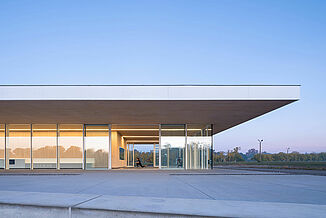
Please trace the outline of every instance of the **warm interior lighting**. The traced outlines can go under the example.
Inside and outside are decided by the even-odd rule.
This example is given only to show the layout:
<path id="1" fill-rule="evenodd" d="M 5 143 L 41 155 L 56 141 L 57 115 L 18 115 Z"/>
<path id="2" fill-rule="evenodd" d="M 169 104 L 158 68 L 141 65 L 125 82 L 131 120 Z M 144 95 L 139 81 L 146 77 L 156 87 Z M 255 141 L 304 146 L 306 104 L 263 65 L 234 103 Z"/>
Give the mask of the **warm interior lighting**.
<path id="1" fill-rule="evenodd" d="M 111 129 L 111 131 L 159 131 L 159 129 Z M 99 129 L 85 128 L 85 131 L 109 131 L 109 129 Z M 59 131 L 83 131 L 83 129 L 60 129 L 59 127 Z M 34 131 L 57 131 L 57 129 L 31 129 Z M 185 131 L 185 129 L 160 129 L 163 131 Z M 12 128 L 14 129 L 9 129 L 9 131 L 30 131 L 30 129 L 20 129 Z M 187 131 L 200 131 L 205 130 L 210 131 L 213 129 L 187 129 Z M 4 131 L 6 129 L 0 129 L 0 131 Z"/>
<path id="2" fill-rule="evenodd" d="M 148 142 L 155 143 L 159 143 L 159 141 L 157 140 L 127 140 L 126 143 L 133 143 L 137 142 L 140 143 L 140 142 L 144 143 Z"/>
<path id="3" fill-rule="evenodd" d="M 112 131 L 159 131 L 159 129 L 112 129 Z M 185 131 L 185 129 L 160 129 L 163 131 Z M 204 130 L 202 129 L 186 129 L 189 131 L 199 131 Z M 212 129 L 204 129 L 205 130 L 209 130 L 209 131 Z"/>
<path id="4" fill-rule="evenodd" d="M 159 129 L 110 129 L 113 131 L 159 131 Z"/>
<path id="5" fill-rule="evenodd" d="M 160 136 L 122 136 L 122 138 L 157 138 Z"/>

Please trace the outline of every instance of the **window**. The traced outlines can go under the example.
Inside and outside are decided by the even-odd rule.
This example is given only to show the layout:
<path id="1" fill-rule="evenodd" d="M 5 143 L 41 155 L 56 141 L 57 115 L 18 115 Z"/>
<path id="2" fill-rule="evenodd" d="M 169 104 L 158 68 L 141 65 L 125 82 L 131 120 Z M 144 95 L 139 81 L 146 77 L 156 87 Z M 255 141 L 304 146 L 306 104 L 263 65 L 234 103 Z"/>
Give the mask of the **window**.
<path id="1" fill-rule="evenodd" d="M 7 126 L 7 159 L 9 164 L 9 168 L 11 169 L 18 168 L 30 168 L 31 166 L 31 125 L 29 124 L 10 124 L 8 125 Z M 9 159 L 10 161 L 11 159 L 11 165 L 10 163 Z"/>
<path id="2" fill-rule="evenodd" d="M 33 151 L 32 155 L 33 159 L 33 166 L 35 169 L 38 168 L 56 168 L 57 158 L 57 125 L 55 124 L 33 124 L 32 127 L 33 134 L 32 135 L 32 147 Z"/>
<path id="3" fill-rule="evenodd" d="M 59 158 L 59 163 L 60 169 L 80 169 L 82 168 L 83 160 L 82 161 L 83 155 L 83 125 L 81 124 L 60 124 L 59 127 L 59 146 L 58 150 L 59 150 L 58 154 Z"/>
<path id="4" fill-rule="evenodd" d="M 162 167 L 173 168 L 183 168 L 184 166 L 184 160 L 185 138 L 185 125 L 180 125 L 162 124 L 161 127 L 161 165 Z"/>
<path id="5" fill-rule="evenodd" d="M 5 167 L 5 124 L 0 124 L 0 169 L 4 169 Z"/>
<path id="6" fill-rule="evenodd" d="M 211 125 L 202 125 L 188 124 L 187 127 L 187 168 L 190 169 L 208 169 L 209 162 L 210 156 L 210 151 L 212 143 L 212 130 Z"/>

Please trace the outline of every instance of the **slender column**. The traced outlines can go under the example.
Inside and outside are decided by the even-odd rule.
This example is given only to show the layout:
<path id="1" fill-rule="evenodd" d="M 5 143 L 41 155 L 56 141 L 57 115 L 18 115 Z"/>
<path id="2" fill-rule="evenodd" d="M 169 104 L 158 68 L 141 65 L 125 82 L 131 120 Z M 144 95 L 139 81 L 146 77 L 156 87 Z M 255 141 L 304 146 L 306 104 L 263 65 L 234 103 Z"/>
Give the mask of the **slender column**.
<path id="1" fill-rule="evenodd" d="M 195 147 L 194 145 L 193 151 L 194 155 L 193 162 L 193 169 L 198 169 L 198 163 L 199 159 L 198 161 L 199 157 L 198 152 L 198 146 L 200 145 L 196 145 Z"/>
<path id="2" fill-rule="evenodd" d="M 210 153 L 211 159 L 211 169 L 213 169 L 214 160 L 213 159 L 214 144 L 213 135 L 213 125 L 211 125 L 211 155 Z"/>
<path id="3" fill-rule="evenodd" d="M 159 124 L 159 169 L 161 169 L 161 124 Z"/>
<path id="4" fill-rule="evenodd" d="M 129 146 L 128 142 L 126 146 L 127 150 L 126 148 L 127 154 L 127 168 L 129 165 Z"/>
<path id="5" fill-rule="evenodd" d="M 188 168 L 188 153 L 187 138 L 187 124 L 185 124 L 185 147 L 184 162 L 184 167 L 186 171 Z"/>
<path id="6" fill-rule="evenodd" d="M 7 161 L 8 162 L 7 147 L 7 124 L 5 124 L 5 131 L 4 129 L 5 133 L 5 144 L 4 159 L 4 168 L 5 170 L 8 169 L 8 165 Z"/>
<path id="7" fill-rule="evenodd" d="M 108 163 L 109 161 L 108 165 L 108 169 L 112 169 L 112 162 L 111 147 L 112 147 L 111 144 L 112 146 L 111 139 L 111 126 L 109 123 L 109 152 Z"/>
<path id="8" fill-rule="evenodd" d="M 208 163 L 209 157 L 209 149 L 206 148 L 205 151 L 206 149 L 206 165 L 205 169 L 208 169 L 209 165 L 209 161 Z"/>
<path id="9" fill-rule="evenodd" d="M 204 169 L 204 146 L 200 146 L 202 147 L 201 150 L 201 169 Z"/>
<path id="10" fill-rule="evenodd" d="M 135 159 L 134 161 L 135 158 L 134 153 L 134 142 L 133 145 L 133 168 L 134 166 Z"/>
<path id="11" fill-rule="evenodd" d="M 168 147 L 167 152 L 167 168 L 170 168 L 169 157 L 170 147 Z"/>
<path id="12" fill-rule="evenodd" d="M 61 169 L 60 168 L 60 157 L 59 142 L 59 126 L 60 125 L 56 124 L 56 148 L 57 164 L 57 170 Z"/>
<path id="13" fill-rule="evenodd" d="M 86 165 L 85 161 L 86 163 L 85 158 L 85 124 L 83 124 L 83 128 L 82 133 L 83 134 L 82 138 L 83 136 L 82 141 L 82 169 L 85 170 L 85 163 Z"/>
<path id="14" fill-rule="evenodd" d="M 33 126 L 34 125 L 30 124 L 30 136 L 31 134 L 30 141 L 30 169 L 33 170 Z"/>
<path id="15" fill-rule="evenodd" d="M 154 142 L 153 147 L 153 166 L 154 168 L 156 166 L 155 161 L 156 163 L 155 158 L 155 151 L 156 153 L 155 144 Z"/>
<path id="16" fill-rule="evenodd" d="M 206 165 L 205 169 L 208 169 L 209 165 L 209 160 L 208 162 L 209 158 L 209 148 L 205 148 L 205 150 L 206 156 L 205 154 L 206 158 Z M 209 130 L 207 130 L 211 127 L 208 125 L 206 133 L 206 136 L 209 137 Z"/>

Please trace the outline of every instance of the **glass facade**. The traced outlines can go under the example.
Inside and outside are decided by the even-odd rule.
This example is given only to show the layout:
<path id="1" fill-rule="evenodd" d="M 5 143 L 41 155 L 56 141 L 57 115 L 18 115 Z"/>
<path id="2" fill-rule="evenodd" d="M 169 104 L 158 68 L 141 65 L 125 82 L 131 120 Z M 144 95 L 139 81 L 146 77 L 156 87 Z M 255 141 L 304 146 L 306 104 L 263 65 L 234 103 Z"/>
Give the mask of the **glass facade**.
<path id="1" fill-rule="evenodd" d="M 211 125 L 194 125 L 188 124 L 187 127 L 187 169 L 208 169 L 209 165 L 211 145 L 212 145 L 212 130 Z"/>
<path id="2" fill-rule="evenodd" d="M 159 167 L 159 144 L 154 144 L 154 167 Z"/>
<path id="3" fill-rule="evenodd" d="M 108 169 L 109 144 L 109 126 L 107 125 L 85 125 L 85 159 L 86 163 L 85 168 L 88 169 Z"/>
<path id="4" fill-rule="evenodd" d="M 0 169 L 4 169 L 5 167 L 5 126 L 4 124 L 0 124 Z"/>
<path id="5" fill-rule="evenodd" d="M 7 168 L 12 169 L 23 169 L 30 168 L 31 166 L 31 125 L 29 124 L 11 124 L 7 125 L 7 139 L 6 143 L 7 149 L 6 148 L 7 164 Z"/>
<path id="6" fill-rule="evenodd" d="M 127 166 L 130 167 L 134 167 L 134 144 L 127 144 Z"/>
<path id="7" fill-rule="evenodd" d="M 150 125 L 111 125 L 107 124 L 103 125 L 73 124 L 0 124 L 0 169 L 67 169 L 106 169 L 120 167 L 134 167 L 135 158 L 134 149 L 135 145 L 142 144 L 152 146 L 153 149 L 147 149 L 151 156 L 142 157 L 142 162 L 151 161 L 150 167 L 156 167 L 164 169 L 209 169 L 211 162 L 212 138 L 212 125 L 200 124 L 172 124 Z M 123 149 L 123 158 L 121 158 L 122 152 L 118 152 Z"/>
<path id="8" fill-rule="evenodd" d="M 184 162 L 185 144 L 186 136 L 185 125 L 163 124 L 161 126 L 161 167 L 172 168 L 184 168 Z"/>
<path id="9" fill-rule="evenodd" d="M 51 168 L 57 168 L 57 139 L 58 141 L 57 134 L 57 125 L 55 124 L 33 124 L 32 127 L 32 147 L 33 167 L 34 169 Z"/>
<path id="10" fill-rule="evenodd" d="M 58 153 L 59 165 L 60 169 L 82 169 L 83 167 L 83 125 L 79 124 L 63 124 L 59 125 L 59 146 Z"/>

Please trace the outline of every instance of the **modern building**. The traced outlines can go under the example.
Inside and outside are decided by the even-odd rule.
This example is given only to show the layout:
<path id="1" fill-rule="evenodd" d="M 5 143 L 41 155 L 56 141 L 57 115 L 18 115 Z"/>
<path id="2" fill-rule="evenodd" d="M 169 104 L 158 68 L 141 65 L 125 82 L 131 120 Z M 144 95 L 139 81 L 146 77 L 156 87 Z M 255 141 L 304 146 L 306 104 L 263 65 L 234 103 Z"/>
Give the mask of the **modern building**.
<path id="1" fill-rule="evenodd" d="M 153 166 L 162 169 L 207 169 L 212 167 L 212 161 L 213 135 L 298 100 L 300 95 L 300 86 L 249 86 L 179 85 L 169 86 L 153 85 L 149 86 L 79 85 L 2 85 L 0 89 L 0 168 L 9 169 L 41 169 L 45 168 L 60 169 L 108 169 L 134 167 L 136 156 L 135 145 L 151 145 Z"/>

